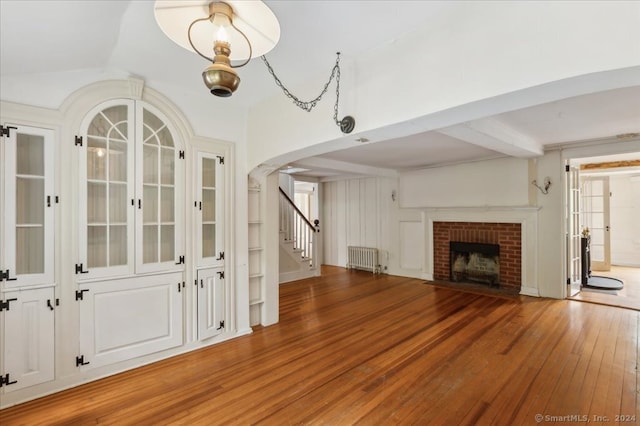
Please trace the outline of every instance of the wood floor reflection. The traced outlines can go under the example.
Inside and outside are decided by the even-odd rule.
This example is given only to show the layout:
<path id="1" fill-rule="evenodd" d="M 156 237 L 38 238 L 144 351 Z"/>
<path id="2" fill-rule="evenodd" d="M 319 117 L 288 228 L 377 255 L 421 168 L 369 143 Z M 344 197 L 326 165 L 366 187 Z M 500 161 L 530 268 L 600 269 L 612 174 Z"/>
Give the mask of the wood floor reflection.
<path id="1" fill-rule="evenodd" d="M 323 267 L 323 276 L 282 285 L 280 299 L 281 321 L 277 325 L 257 328 L 253 334 L 173 358 L 1 411 L 1 425 L 160 424 L 200 425 L 257 424 L 481 424 L 536 424 L 537 414 L 542 420 L 574 415 L 602 416 L 612 419 L 619 415 L 638 416 L 638 328 L 640 312 L 595 304 L 525 297 L 507 298 L 459 291 L 428 285 L 421 280 Z"/>

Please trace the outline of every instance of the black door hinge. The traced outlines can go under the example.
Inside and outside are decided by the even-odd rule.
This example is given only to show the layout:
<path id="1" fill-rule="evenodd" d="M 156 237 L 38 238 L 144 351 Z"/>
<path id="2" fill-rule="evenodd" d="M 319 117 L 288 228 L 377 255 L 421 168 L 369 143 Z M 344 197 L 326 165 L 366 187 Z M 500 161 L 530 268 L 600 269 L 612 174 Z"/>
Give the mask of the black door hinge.
<path id="1" fill-rule="evenodd" d="M 51 207 L 52 201 L 52 197 L 53 197 L 53 201 L 57 204 L 59 203 L 59 196 L 48 196 L 46 198 L 47 207 Z"/>
<path id="2" fill-rule="evenodd" d="M 51 310 L 53 311 L 54 309 L 54 307 L 51 301 L 51 299 L 47 299 L 47 307 Z M 59 306 L 59 300 L 57 297 L 55 300 L 55 306 Z"/>
<path id="3" fill-rule="evenodd" d="M 220 321 L 219 326 L 217 329 L 218 330 L 223 329 L 225 325 L 225 321 Z"/>
<path id="4" fill-rule="evenodd" d="M 220 279 L 224 279 L 224 271 L 218 271 L 217 274 L 218 274 Z"/>
<path id="5" fill-rule="evenodd" d="M 568 285 L 572 284 L 571 283 L 571 282 L 570 278 L 567 278 L 566 283 Z"/>
<path id="6" fill-rule="evenodd" d="M 178 257 L 178 262 L 174 263 L 177 265 L 186 263 L 185 262 L 185 256 L 183 255 Z"/>
<path id="7" fill-rule="evenodd" d="M 181 151 L 183 150 L 179 151 L 179 159 L 184 159 L 185 157 L 185 151 Z"/>
<path id="8" fill-rule="evenodd" d="M 77 367 L 90 364 L 91 363 L 87 361 L 86 363 L 84 360 L 84 355 L 82 355 L 76 357 L 76 367 Z"/>
<path id="9" fill-rule="evenodd" d="M 565 171 L 568 172 L 570 171 L 570 165 L 565 165 Z"/>
<path id="10" fill-rule="evenodd" d="M 89 272 L 85 270 L 83 270 L 83 264 L 81 263 L 79 264 L 75 264 L 75 274 L 85 274 Z"/>
<path id="11" fill-rule="evenodd" d="M 10 270 L 8 269 L 3 272 L 4 271 L 0 271 L 0 282 L 5 281 L 15 281 L 18 279 L 16 278 L 10 278 Z"/>
<path id="12" fill-rule="evenodd" d="M 224 157 L 221 156 L 217 156 L 218 160 L 219 160 L 219 164 L 224 164 Z"/>
<path id="13" fill-rule="evenodd" d="M 76 301 L 80 300 L 84 300 L 83 297 L 84 292 L 88 292 L 90 290 L 86 289 L 82 289 L 84 290 L 77 290 L 75 293 L 75 299 Z"/>
<path id="14" fill-rule="evenodd" d="M 219 256 L 215 259 L 218 260 L 224 260 L 225 256 L 225 252 L 219 252 Z"/>
<path id="15" fill-rule="evenodd" d="M 8 373 L 3 376 L 0 376 L 0 387 L 7 385 L 7 386 L 13 384 L 17 383 L 16 379 L 12 381 L 11 382 L 9 373 Z"/>
<path id="16" fill-rule="evenodd" d="M 0 300 L 0 312 L 6 309 L 8 312 L 10 309 L 10 302 L 14 301 L 18 301 L 17 300 L 16 298 L 10 298 L 12 299 L 8 299 L 5 301 Z"/>
<path id="17" fill-rule="evenodd" d="M 81 136 L 75 136 L 75 143 L 74 141 L 75 146 L 83 146 L 83 137 Z"/>
<path id="18" fill-rule="evenodd" d="M 12 129 L 17 130 L 17 127 L 11 126 L 6 126 L 8 127 L 2 126 L 0 124 L 0 135 L 10 137 L 10 130 Z"/>

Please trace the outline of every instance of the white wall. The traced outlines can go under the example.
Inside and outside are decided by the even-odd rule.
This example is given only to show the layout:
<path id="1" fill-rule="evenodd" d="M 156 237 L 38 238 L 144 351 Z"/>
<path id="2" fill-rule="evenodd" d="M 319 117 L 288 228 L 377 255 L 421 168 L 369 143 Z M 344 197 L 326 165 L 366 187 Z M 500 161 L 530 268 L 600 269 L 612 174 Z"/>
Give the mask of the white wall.
<path id="1" fill-rule="evenodd" d="M 428 278 L 428 260 L 431 244 L 427 244 L 426 211 L 440 211 L 439 216 L 446 215 L 447 208 L 457 208 L 458 213 L 476 211 L 485 214 L 492 211 L 503 216 L 508 209 L 535 218 L 527 224 L 531 239 L 526 246 L 532 248 L 526 265 L 535 265 L 535 269 L 527 272 L 529 294 L 538 294 L 544 297 L 563 298 L 565 289 L 563 242 L 563 208 L 564 204 L 563 179 L 564 172 L 560 151 L 553 151 L 536 160 L 523 160 L 507 158 L 401 173 L 398 181 L 385 178 L 354 179 L 323 184 L 323 233 L 325 263 L 344 267 L 347 259 L 346 248 L 349 244 L 376 247 L 388 253 L 386 273 L 419 278 Z M 542 180 L 548 176 L 552 183 L 548 194 L 543 195 L 530 184 L 533 179 Z M 391 195 L 394 190 L 399 198 L 393 201 Z"/>
<path id="2" fill-rule="evenodd" d="M 506 111 L 589 93 L 637 84 L 640 59 L 639 2 L 464 2 L 456 12 L 446 17 L 439 26 L 432 25 L 377 47 L 358 57 L 343 57 L 340 113 L 356 117 L 356 132 L 344 137 L 332 120 L 331 102 L 322 102 L 312 114 L 299 110 L 281 93 L 250 110 L 249 126 L 249 169 L 263 163 L 284 163 L 324 152 L 357 145 L 356 137 L 366 136 L 374 143 L 379 140 L 374 131 L 394 127 L 395 137 L 444 127 Z M 301 93 L 316 91 L 320 81 L 295 90 Z M 288 126 L 281 126 L 284 116 Z"/>
<path id="3" fill-rule="evenodd" d="M 615 265 L 640 267 L 640 172 L 638 176 L 626 175 L 610 175 L 610 190 L 611 194 L 610 203 L 611 251 L 611 263 Z"/>
<path id="4" fill-rule="evenodd" d="M 363 178 L 322 183 L 322 209 L 321 230 L 324 245 L 323 256 L 323 264 L 346 267 L 347 259 L 347 245 L 360 246 L 377 248 L 383 252 L 380 259 L 384 270 L 387 265 L 386 254 L 391 249 L 390 232 L 390 212 L 392 203 L 391 194 L 395 184 L 395 180 L 383 178 Z"/>
<path id="5" fill-rule="evenodd" d="M 399 187 L 400 205 L 404 208 L 429 207 L 468 207 L 491 206 L 517 206 L 529 204 L 528 187 L 529 183 L 528 160 L 509 158 L 501 159 L 426 169 L 402 173 L 399 180 Z"/>

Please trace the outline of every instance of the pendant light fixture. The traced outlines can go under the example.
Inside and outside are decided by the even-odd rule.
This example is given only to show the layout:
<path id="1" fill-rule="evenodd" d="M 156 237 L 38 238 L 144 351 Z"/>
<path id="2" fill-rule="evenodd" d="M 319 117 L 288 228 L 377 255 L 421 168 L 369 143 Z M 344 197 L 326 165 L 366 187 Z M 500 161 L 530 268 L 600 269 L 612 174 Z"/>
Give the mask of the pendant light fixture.
<path id="1" fill-rule="evenodd" d="M 156 20 L 164 33 L 180 46 L 197 54 L 212 63 L 201 73 L 205 84 L 213 95 L 221 97 L 229 97 L 236 91 L 240 83 L 240 78 L 234 69 L 244 66 L 254 57 L 261 56 L 276 83 L 297 106 L 309 112 L 321 99 L 335 77 L 336 83 L 336 97 L 333 120 L 343 133 L 350 133 L 355 128 L 355 119 L 348 115 L 338 121 L 338 109 L 340 90 L 340 55 L 339 51 L 329 79 L 318 97 L 308 102 L 302 101 L 294 95 L 283 85 L 264 55 L 275 47 L 280 37 L 280 27 L 277 19 L 273 13 L 262 1 L 254 0 L 197 1 L 185 0 L 156 0 L 154 11 Z M 211 49 L 211 43 L 215 54 L 211 57 L 201 52 Z M 237 65 L 233 65 L 231 61 L 243 61 Z"/>
<path id="2" fill-rule="evenodd" d="M 263 55 L 275 47 L 280 37 L 280 28 L 277 19 L 271 10 L 261 1 L 240 0 L 214 1 L 156 0 L 154 11 L 156 20 L 165 34 L 180 46 L 197 54 L 212 63 L 201 73 L 205 84 L 212 94 L 222 97 L 229 97 L 236 91 L 240 83 L 240 78 L 234 69 L 244 66 L 254 57 Z M 213 50 L 213 56 L 202 53 Z M 232 61 L 243 61 L 239 64 L 233 66 Z"/>

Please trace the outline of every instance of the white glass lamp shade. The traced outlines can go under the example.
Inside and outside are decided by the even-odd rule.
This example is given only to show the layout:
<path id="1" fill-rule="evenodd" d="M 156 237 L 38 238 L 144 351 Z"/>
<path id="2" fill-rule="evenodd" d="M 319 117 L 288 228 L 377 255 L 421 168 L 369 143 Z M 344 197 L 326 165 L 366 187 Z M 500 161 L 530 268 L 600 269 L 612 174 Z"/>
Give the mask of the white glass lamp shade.
<path id="1" fill-rule="evenodd" d="M 280 28 L 277 18 L 273 13 L 262 1 L 252 0 L 225 0 L 227 4 L 233 9 L 233 24 L 245 34 L 251 43 L 252 51 L 252 57 L 258 57 L 265 54 L 275 47 L 280 37 Z M 197 19 L 204 18 L 209 15 L 209 6 L 211 0 L 200 1 L 176 0 L 156 0 L 154 8 L 155 18 L 163 32 L 172 40 L 182 47 L 195 53 L 189 42 L 188 35 L 188 29 L 191 23 Z M 191 39 L 196 48 L 205 55 L 213 57 L 213 43 L 217 36 L 219 27 L 208 21 L 195 23 L 191 32 Z M 225 30 L 231 50 L 230 61 L 246 61 L 249 57 L 249 47 L 245 39 L 232 27 L 226 27 Z"/>

